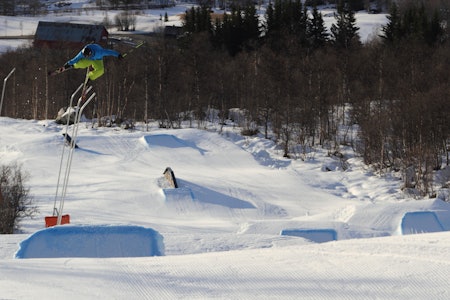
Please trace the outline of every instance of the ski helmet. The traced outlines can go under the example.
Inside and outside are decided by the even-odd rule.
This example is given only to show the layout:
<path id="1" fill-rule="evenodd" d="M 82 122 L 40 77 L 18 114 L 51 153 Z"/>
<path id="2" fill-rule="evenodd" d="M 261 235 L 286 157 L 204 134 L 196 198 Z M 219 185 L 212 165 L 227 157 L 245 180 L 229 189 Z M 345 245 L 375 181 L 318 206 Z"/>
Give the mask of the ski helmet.
<path id="1" fill-rule="evenodd" d="M 82 50 L 82 52 L 84 57 L 88 57 L 91 56 L 92 52 L 92 50 L 90 48 L 86 47 Z"/>

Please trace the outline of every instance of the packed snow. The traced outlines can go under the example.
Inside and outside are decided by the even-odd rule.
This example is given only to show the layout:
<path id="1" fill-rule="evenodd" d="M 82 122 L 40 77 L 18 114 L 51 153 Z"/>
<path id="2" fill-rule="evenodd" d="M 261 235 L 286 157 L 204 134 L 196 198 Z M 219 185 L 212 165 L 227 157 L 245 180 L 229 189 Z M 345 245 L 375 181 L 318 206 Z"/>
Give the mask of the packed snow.
<path id="1" fill-rule="evenodd" d="M 20 120 L 0 117 L 0 160 L 2 164 L 19 163 L 29 175 L 28 185 L 39 212 L 33 219 L 22 219 L 20 233 L 0 236 L 0 297 L 18 299 L 38 298 L 93 299 L 165 299 L 184 298 L 253 299 L 257 297 L 268 299 L 298 298 L 335 299 L 375 298 L 384 299 L 448 299 L 450 291 L 447 280 L 450 273 L 450 206 L 440 199 L 413 200 L 401 192 L 401 179 L 394 175 L 376 176 L 348 149 L 341 149 L 349 158 L 345 172 L 340 166 L 339 159 L 319 148 L 305 160 L 287 160 L 274 142 L 260 136 L 242 137 L 233 125 L 226 126 L 222 132 L 212 124 L 206 129 L 186 128 L 174 130 L 160 129 L 154 124 L 148 130 L 141 124 L 132 131 L 117 128 L 93 127 L 91 122 L 81 124 L 68 184 L 63 214 L 70 214 L 70 224 L 45 228 L 45 216 L 52 216 L 57 182 L 63 154 L 71 151 L 64 141 L 65 126 L 56 124 L 53 120 Z M 172 170 L 179 188 L 172 188 L 163 173 L 169 166 Z"/>
<path id="2" fill-rule="evenodd" d="M 38 231 L 25 240 L 21 242 L 18 250 L 15 255 L 16 258 L 43 258 L 66 257 L 143 257 L 164 255 L 164 248 L 161 235 L 150 229 L 141 227 L 133 226 L 75 226 L 67 225 L 65 226 L 53 226 L 47 229 Z"/>
<path id="3" fill-rule="evenodd" d="M 133 130 L 93 126 L 89 121 L 80 125 L 72 162 L 62 214 L 70 215 L 69 224 L 46 228 L 45 217 L 53 217 L 54 208 L 61 208 L 59 177 L 71 150 L 64 142 L 65 126 L 56 124 L 53 120 L 20 120 L 0 116 L 0 165 L 18 164 L 30 175 L 27 184 L 38 211 L 34 217 L 21 220 L 17 234 L 0 235 L 0 299 L 336 299 L 449 299 L 450 253 L 450 210 L 447 191 L 442 188 L 434 199 L 416 200 L 402 192 L 400 174 L 374 174 L 348 147 L 339 149 L 346 159 L 344 169 L 342 159 L 329 154 L 326 149 L 315 148 L 302 159 L 282 158 L 283 151 L 275 143 L 260 136 L 242 137 L 239 128 L 230 122 L 223 129 L 211 123 L 205 129 L 189 128 L 167 130 L 150 123 L 149 130 L 141 123 Z M 33 34 L 39 20 L 82 21 L 91 18 L 101 19 L 100 12 L 90 10 L 80 14 L 50 14 L 44 17 L 1 17 L 5 35 Z M 148 11 L 137 21 L 142 31 L 161 25 L 160 17 L 166 10 L 173 22 L 179 22 L 176 15 L 188 6 L 178 6 L 174 9 Z M 360 13 L 358 21 L 365 39 L 385 22 L 385 16 Z M 173 171 L 178 187 L 174 189 L 163 173 L 168 167 Z M 0 53 L 7 47 L 18 47 L 20 42 L 0 40 Z M 86 1 L 72 0 L 73 5 L 86 5 Z M 324 18 L 328 25 L 333 16 L 329 12 Z"/>

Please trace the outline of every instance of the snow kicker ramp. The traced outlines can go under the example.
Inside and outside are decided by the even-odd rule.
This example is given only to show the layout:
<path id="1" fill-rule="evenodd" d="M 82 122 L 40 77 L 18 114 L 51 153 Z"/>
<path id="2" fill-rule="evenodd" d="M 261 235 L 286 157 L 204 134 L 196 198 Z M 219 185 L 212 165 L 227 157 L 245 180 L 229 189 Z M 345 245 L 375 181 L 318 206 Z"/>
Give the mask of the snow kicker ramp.
<path id="1" fill-rule="evenodd" d="M 434 212 L 430 211 L 418 211 L 416 212 L 409 212 L 404 215 L 401 222 L 401 234 L 405 235 L 410 234 L 423 233 L 438 232 L 445 231 L 445 230 Z"/>
<path id="2" fill-rule="evenodd" d="M 282 235 L 295 236 L 304 238 L 316 243 L 321 243 L 338 240 L 337 239 L 337 234 L 335 230 L 333 229 L 283 229 L 280 234 Z"/>
<path id="3" fill-rule="evenodd" d="M 80 226 L 64 225 L 52 227 L 38 231 L 19 244 L 19 250 L 15 253 L 15 258 L 46 258 L 69 257 L 99 257 L 103 258 L 112 257 L 133 257 L 160 256 L 164 255 L 163 237 L 153 229 L 136 226 Z"/>

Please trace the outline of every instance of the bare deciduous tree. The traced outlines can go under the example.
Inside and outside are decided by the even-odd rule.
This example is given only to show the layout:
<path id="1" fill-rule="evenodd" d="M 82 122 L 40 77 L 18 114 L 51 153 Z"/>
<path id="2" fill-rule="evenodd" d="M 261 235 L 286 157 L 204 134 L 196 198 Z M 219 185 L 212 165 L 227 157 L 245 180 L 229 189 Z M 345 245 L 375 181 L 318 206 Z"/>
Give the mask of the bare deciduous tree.
<path id="1" fill-rule="evenodd" d="M 16 165 L 9 166 L 0 166 L 0 234 L 10 234 L 19 228 L 19 219 L 24 217 L 31 216 L 36 212 L 36 207 L 32 206 L 32 199 L 29 195 L 29 190 L 24 184 L 27 178 L 26 174 L 22 172 L 20 167 Z"/>

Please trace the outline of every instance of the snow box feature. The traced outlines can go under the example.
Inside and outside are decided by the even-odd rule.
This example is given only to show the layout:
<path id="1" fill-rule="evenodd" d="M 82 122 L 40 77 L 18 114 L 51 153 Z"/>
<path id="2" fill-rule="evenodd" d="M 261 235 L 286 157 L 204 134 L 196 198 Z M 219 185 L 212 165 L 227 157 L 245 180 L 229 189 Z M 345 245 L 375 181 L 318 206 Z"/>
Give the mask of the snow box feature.
<path id="1" fill-rule="evenodd" d="M 280 232 L 281 235 L 294 236 L 301 237 L 317 243 L 321 243 L 338 240 L 337 239 L 337 234 L 335 230 L 333 229 L 285 229 Z"/>
<path id="2" fill-rule="evenodd" d="M 405 213 L 401 221 L 401 234 L 404 235 L 422 233 L 438 232 L 445 231 L 442 225 L 434 212 L 430 211 L 419 211 L 415 212 L 411 212 Z"/>
<path id="3" fill-rule="evenodd" d="M 47 258 L 70 257 L 94 257 L 98 258 L 121 257 L 135 257 L 158 256 L 164 255 L 163 237 L 155 230 L 138 226 L 124 225 L 125 226 L 104 225 L 96 226 L 92 225 L 82 226 L 63 225 L 47 228 L 36 232 L 20 243 L 18 251 L 15 254 L 15 258 Z"/>

